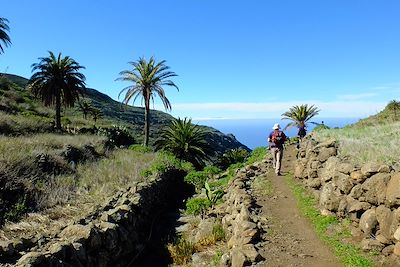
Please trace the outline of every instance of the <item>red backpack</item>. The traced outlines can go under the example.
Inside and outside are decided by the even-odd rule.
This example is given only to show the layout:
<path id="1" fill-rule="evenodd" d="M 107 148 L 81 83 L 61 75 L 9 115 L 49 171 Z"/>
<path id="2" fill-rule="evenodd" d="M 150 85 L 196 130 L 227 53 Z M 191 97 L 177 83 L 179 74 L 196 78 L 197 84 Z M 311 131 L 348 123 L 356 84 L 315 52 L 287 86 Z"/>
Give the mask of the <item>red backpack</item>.
<path id="1" fill-rule="evenodd" d="M 279 145 L 283 145 L 286 140 L 286 137 L 282 131 L 275 131 L 272 133 L 272 137 L 271 140 L 274 144 Z"/>

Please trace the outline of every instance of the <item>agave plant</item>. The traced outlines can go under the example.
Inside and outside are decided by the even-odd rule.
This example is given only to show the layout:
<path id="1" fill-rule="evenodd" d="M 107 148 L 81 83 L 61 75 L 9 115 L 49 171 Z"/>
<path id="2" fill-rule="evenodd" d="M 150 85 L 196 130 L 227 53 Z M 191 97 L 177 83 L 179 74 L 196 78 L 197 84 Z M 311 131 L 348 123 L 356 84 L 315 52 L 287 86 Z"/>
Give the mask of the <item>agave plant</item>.
<path id="1" fill-rule="evenodd" d="M 156 141 L 156 149 L 163 149 L 169 151 L 174 154 L 178 158 L 190 162 L 198 169 L 204 166 L 204 161 L 210 157 L 207 154 L 209 150 L 208 144 L 205 142 L 206 131 L 198 125 L 192 124 L 191 119 L 186 118 L 182 120 L 179 118 L 170 123 L 164 130 L 161 135 L 159 140 Z"/>
<path id="2" fill-rule="evenodd" d="M 282 119 L 287 119 L 292 121 L 284 128 L 286 129 L 294 126 L 299 128 L 303 128 L 307 126 L 307 123 L 311 121 L 309 120 L 318 114 L 320 110 L 316 107 L 313 105 L 308 106 L 307 104 L 302 104 L 304 105 L 297 106 L 297 105 L 292 107 L 286 112 L 282 114 Z"/>

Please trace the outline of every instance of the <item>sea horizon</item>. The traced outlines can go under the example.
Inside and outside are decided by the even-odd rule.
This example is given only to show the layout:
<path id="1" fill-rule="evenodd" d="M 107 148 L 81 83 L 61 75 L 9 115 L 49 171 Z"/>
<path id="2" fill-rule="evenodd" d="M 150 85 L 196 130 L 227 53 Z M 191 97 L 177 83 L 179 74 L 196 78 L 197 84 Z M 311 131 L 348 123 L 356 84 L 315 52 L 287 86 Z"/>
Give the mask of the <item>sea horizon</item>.
<path id="1" fill-rule="evenodd" d="M 279 123 L 283 130 L 290 121 L 289 120 L 285 120 L 269 118 L 270 119 L 208 119 L 192 120 L 195 124 L 209 126 L 214 128 L 225 134 L 233 134 L 237 140 L 251 149 L 254 149 L 258 147 L 263 147 L 267 146 L 267 137 L 272 130 L 272 128 L 275 123 Z M 330 118 L 316 118 L 311 121 L 320 124 L 322 123 L 331 128 L 341 128 L 356 122 L 363 118 L 344 118 L 340 117 L 336 118 Z M 289 137 L 293 137 L 297 135 L 297 127 L 292 127 L 283 131 Z M 307 133 L 309 133 L 317 124 L 309 123 L 307 127 Z"/>

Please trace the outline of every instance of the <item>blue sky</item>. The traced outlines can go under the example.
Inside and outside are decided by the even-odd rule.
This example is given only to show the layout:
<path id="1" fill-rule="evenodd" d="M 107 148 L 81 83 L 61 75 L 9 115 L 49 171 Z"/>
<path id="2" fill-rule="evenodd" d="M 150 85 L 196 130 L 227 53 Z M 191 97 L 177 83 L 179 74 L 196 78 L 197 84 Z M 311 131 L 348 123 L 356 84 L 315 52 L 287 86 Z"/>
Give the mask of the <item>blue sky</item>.
<path id="1" fill-rule="evenodd" d="M 87 68 L 83 71 L 87 79 L 87 85 L 109 95 L 118 101 L 118 92 L 128 84 L 116 80 L 119 72 L 129 68 L 128 61 L 134 61 L 143 56 L 164 60 L 179 76 L 174 80 L 181 90 L 166 88 L 168 96 L 172 104 L 172 115 L 197 119 L 277 118 L 291 106 L 305 103 L 314 104 L 321 109 L 320 117 L 363 117 L 379 112 L 391 99 L 398 99 L 400 91 L 400 1 L 331 0 L 275 1 L 256 0 L 240 1 L 211 0 L 97 1 L 79 0 L 59 1 L 41 0 L 31 0 L 3 1 L 0 16 L 9 19 L 11 44 L 0 57 L 0 70 L 30 78 L 31 64 L 37 62 L 39 57 L 47 56 L 48 50 L 70 56 Z M 156 101 L 155 108 L 162 110 L 162 105 Z"/>

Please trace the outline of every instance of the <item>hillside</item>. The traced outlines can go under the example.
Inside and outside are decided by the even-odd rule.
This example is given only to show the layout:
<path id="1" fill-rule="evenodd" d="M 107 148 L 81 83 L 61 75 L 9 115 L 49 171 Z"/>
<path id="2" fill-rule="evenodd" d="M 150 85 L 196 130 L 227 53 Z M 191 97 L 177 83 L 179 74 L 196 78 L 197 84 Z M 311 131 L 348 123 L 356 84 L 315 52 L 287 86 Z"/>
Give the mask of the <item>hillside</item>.
<path id="1" fill-rule="evenodd" d="M 91 102 L 93 106 L 101 110 L 104 118 L 95 124 L 89 120 L 83 120 L 81 113 L 74 108 L 64 110 L 63 120 L 72 127 L 82 128 L 83 127 L 91 127 L 94 125 L 102 127 L 107 127 L 113 125 L 120 125 L 130 129 L 138 143 L 142 141 L 142 134 L 144 122 L 144 108 L 125 105 L 94 89 L 88 87 L 83 96 Z M 2 98 L 0 101 L 0 110 L 10 114 L 16 114 L 29 115 L 36 118 L 40 117 L 49 124 L 53 119 L 53 110 L 42 106 L 40 102 L 36 101 L 29 92 L 24 89 L 28 81 L 26 78 L 11 74 L 2 74 L 12 83 L 11 87 L 15 90 L 11 94 L 9 89 L 7 94 L 4 89 L 0 88 Z M 217 154 L 215 155 L 220 155 L 231 149 L 241 147 L 249 151 L 247 147 L 236 140 L 232 134 L 226 135 L 211 127 L 204 126 L 209 132 L 206 138 L 209 144 Z M 151 110 L 150 144 L 154 143 L 164 126 L 168 124 L 174 117 L 164 112 L 156 110 Z M 17 98 L 16 102 L 9 100 Z M 5 102 L 13 102 L 6 104 L 2 104 Z M 39 130 L 44 130 L 41 126 Z"/>

